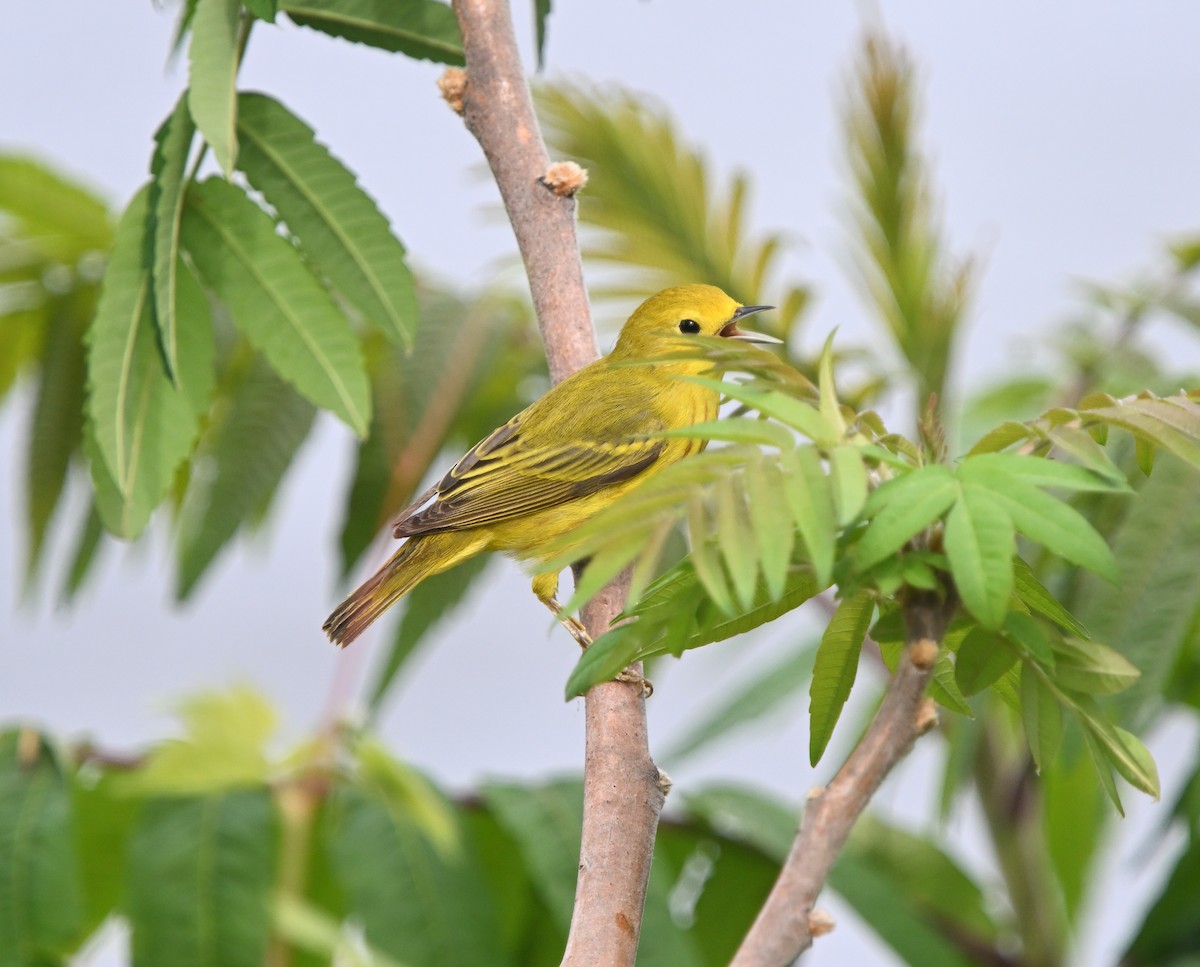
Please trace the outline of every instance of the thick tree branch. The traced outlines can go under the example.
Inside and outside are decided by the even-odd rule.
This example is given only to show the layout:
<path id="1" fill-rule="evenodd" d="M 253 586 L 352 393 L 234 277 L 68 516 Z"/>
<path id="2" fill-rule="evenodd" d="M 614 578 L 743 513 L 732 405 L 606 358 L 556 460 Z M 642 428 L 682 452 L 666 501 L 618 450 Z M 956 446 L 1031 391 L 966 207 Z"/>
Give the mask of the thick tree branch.
<path id="1" fill-rule="evenodd" d="M 907 643 L 905 655 L 889 683 L 882 704 L 864 736 L 830 784 L 810 797 L 791 851 L 769 896 L 732 962 L 732 967 L 784 967 L 811 946 L 814 934 L 812 918 L 815 901 L 857 818 L 894 765 L 909 752 L 916 738 L 935 724 L 936 714 L 923 696 L 952 608 L 929 597 L 912 602 L 906 609 Z"/>
<path id="2" fill-rule="evenodd" d="M 543 183 L 549 164 L 515 42 L 508 0 L 454 0 L 467 60 L 466 84 L 461 92 L 462 112 L 468 128 L 479 141 L 498 185 L 525 264 L 552 378 L 556 382 L 597 358 L 575 230 L 575 199 Z M 582 843 L 574 911 L 564 964 L 632 965 L 635 958 L 655 833 L 667 785 L 649 756 L 644 699 L 640 687 L 616 682 L 595 686 L 586 696 L 586 744 Z M 627 582 L 608 588 L 583 610 L 584 623 L 594 638 L 604 631 L 623 607 Z"/>

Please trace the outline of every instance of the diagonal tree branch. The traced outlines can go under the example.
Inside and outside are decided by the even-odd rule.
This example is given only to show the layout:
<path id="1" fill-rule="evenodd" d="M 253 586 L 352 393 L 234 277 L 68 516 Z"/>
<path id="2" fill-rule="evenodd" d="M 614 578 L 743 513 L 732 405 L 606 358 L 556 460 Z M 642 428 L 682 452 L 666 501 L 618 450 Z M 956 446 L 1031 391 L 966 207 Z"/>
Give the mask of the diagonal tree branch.
<path id="1" fill-rule="evenodd" d="M 575 203 L 571 194 L 552 190 L 542 180 L 550 167 L 518 53 L 507 0 L 453 0 L 466 52 L 467 73 L 447 99 L 457 108 L 459 98 L 467 127 L 480 143 L 498 186 L 524 261 L 552 377 L 556 382 L 598 357 L 575 232 Z M 640 686 L 614 682 L 595 686 L 586 696 L 586 744 L 582 841 L 575 904 L 563 965 L 603 964 L 615 967 L 634 964 L 656 828 L 668 784 L 649 756 L 644 698 Z M 583 621 L 594 638 L 604 631 L 622 609 L 628 581 L 613 583 L 583 610 Z"/>
<path id="2" fill-rule="evenodd" d="M 856 820 L 891 769 L 908 753 L 917 738 L 936 724 L 936 712 L 924 694 L 953 606 L 924 596 L 906 606 L 907 640 L 905 655 L 889 683 L 878 712 L 863 737 L 830 784 L 811 796 L 790 853 L 770 894 L 734 958 L 731 967 L 785 967 L 811 946 L 814 936 L 829 929 L 828 922 L 813 914 L 815 901 Z"/>

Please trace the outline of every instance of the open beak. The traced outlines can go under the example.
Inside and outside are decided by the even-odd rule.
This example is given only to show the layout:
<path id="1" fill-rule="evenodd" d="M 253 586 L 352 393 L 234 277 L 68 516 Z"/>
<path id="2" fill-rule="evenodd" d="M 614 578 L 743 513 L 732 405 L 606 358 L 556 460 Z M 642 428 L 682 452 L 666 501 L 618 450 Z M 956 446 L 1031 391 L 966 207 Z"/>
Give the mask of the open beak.
<path id="1" fill-rule="evenodd" d="M 738 329 L 738 321 L 745 316 L 761 311 L 774 309 L 774 306 L 760 305 L 756 306 L 744 306 L 737 308 L 729 322 L 717 333 L 722 337 L 739 339 L 748 342 L 770 344 L 782 344 L 782 340 L 765 334 Z"/>

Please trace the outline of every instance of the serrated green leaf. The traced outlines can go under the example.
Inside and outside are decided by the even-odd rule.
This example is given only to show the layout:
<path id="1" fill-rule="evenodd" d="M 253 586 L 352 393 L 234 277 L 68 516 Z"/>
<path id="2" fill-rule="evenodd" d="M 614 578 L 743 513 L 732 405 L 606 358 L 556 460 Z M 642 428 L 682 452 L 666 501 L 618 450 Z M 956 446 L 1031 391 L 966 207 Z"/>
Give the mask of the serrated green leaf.
<path id="1" fill-rule="evenodd" d="M 789 650 L 782 658 L 742 684 L 731 684 L 719 705 L 706 713 L 662 754 L 661 761 L 669 764 L 687 758 L 730 732 L 762 719 L 776 710 L 787 699 L 800 690 L 811 678 L 816 652 L 816 644 L 810 644 L 802 648 Z"/>
<path id="2" fill-rule="evenodd" d="M 871 492 L 864 509 L 865 516 L 874 517 L 854 551 L 856 565 L 861 570 L 867 570 L 901 548 L 908 540 L 940 518 L 954 503 L 960 495 L 960 488 L 951 471 L 943 465 L 932 464 L 886 482 Z"/>
<path id="3" fill-rule="evenodd" d="M 505 964 L 506 960 L 492 943 L 496 929 L 493 909 L 485 892 L 473 857 L 464 845 L 449 851 L 434 843 L 416 820 L 372 795 L 348 784 L 337 791 L 332 808 L 327 842 L 337 878 L 345 892 L 353 915 L 362 925 L 367 942 L 403 964 L 420 967 L 437 964 L 453 964 L 468 967 Z M 456 834 L 455 840 L 462 845 L 466 838 Z"/>
<path id="4" fill-rule="evenodd" d="M 795 525 L 803 540 L 818 582 L 825 586 L 831 580 L 836 542 L 835 513 L 831 488 L 815 448 L 804 446 L 781 453 L 781 464 L 785 477 L 785 491 Z"/>
<path id="5" fill-rule="evenodd" d="M 962 715 L 973 717 L 973 712 L 957 683 L 955 676 L 955 664 L 951 661 L 949 650 L 943 646 L 934 664 L 933 671 L 928 690 L 930 697 L 945 707 Z"/>
<path id="6" fill-rule="evenodd" d="M 1013 587 L 1012 559 L 1015 541 L 1014 525 L 1003 505 L 982 487 L 963 483 L 961 496 L 951 509 L 946 520 L 944 542 L 956 588 L 965 606 L 984 628 L 997 629 L 1003 622 Z"/>
<path id="7" fill-rule="evenodd" d="M 1089 694 L 1114 694 L 1127 688 L 1135 682 L 1140 675 L 1139 670 L 1112 648 L 1094 641 L 1085 641 L 1067 638 L 1052 642 L 1056 658 L 1052 679 L 1057 686 Z"/>
<path id="8" fill-rule="evenodd" d="M 841 601 L 823 635 L 816 657 L 810 689 L 810 762 L 814 767 L 822 757 L 855 679 L 862 646 L 874 609 L 874 603 L 869 592 L 863 590 Z"/>
<path id="9" fill-rule="evenodd" d="M 238 100 L 239 168 L 285 222 L 307 256 L 351 304 L 391 339 L 410 345 L 417 322 L 417 307 L 413 277 L 404 259 L 405 250 L 372 200 L 359 186 L 354 175 L 315 138 L 314 131 L 277 101 L 264 95 L 243 93 Z"/>
<path id="10" fill-rule="evenodd" d="M 151 162 L 151 184 L 148 205 L 148 235 L 152 246 L 151 275 L 155 322 L 159 345 L 168 375 L 174 379 L 179 367 L 177 300 L 178 274 L 180 267 L 180 230 L 183 213 L 186 169 L 195 127 L 188 107 L 186 91 L 174 109 L 155 134 L 155 148 Z"/>
<path id="11" fill-rule="evenodd" d="M 264 361 L 255 359 L 227 377 L 228 384 L 197 449 L 196 464 L 200 471 L 192 475 L 181 509 L 177 545 L 176 600 L 187 600 L 218 555 L 243 526 L 269 502 L 314 424 L 315 409 L 274 374 Z"/>
<path id="12" fill-rule="evenodd" d="M 1127 485 L 1124 471 L 1114 463 L 1103 446 L 1086 430 L 1072 426 L 1060 426 L 1050 430 L 1048 434 L 1052 442 L 1063 452 L 1079 461 L 1082 465 L 1104 477 Z"/>
<path id="13" fill-rule="evenodd" d="M 1039 581 L 1030 566 L 1019 556 L 1013 556 L 1013 569 L 1015 590 L 1020 600 L 1032 611 L 1054 622 L 1062 629 L 1080 638 L 1087 639 L 1091 637 L 1087 629 L 1057 601 Z"/>
<path id="14" fill-rule="evenodd" d="M 868 486 L 866 470 L 861 453 L 857 447 L 848 445 L 838 445 L 829 452 L 829 479 L 839 524 L 844 527 L 857 518 L 867 499 Z"/>
<path id="15" fill-rule="evenodd" d="M 955 669 L 955 679 L 964 696 L 972 696 L 994 684 L 1018 661 L 1018 656 L 1003 636 L 983 628 L 977 627 L 968 632 L 956 652 Z"/>
<path id="16" fill-rule="evenodd" d="M 296 23 L 350 41 L 405 54 L 411 57 L 462 66 L 465 62 L 457 20 L 449 5 L 435 0 L 399 0 L 383 3 L 372 0 L 282 0 L 278 7 Z"/>
<path id="17" fill-rule="evenodd" d="M 61 963 L 79 941 L 84 917 L 82 886 L 72 844 L 74 822 L 69 781 L 41 737 L 31 732 L 13 730 L 0 735 L 0 958 L 16 967 Z"/>
<path id="18" fill-rule="evenodd" d="M 1014 476 L 1038 487 L 1053 487 L 1076 491 L 1117 492 L 1132 492 L 1122 475 L 1115 477 L 1104 475 L 1082 466 L 1037 456 L 1002 453 L 989 453 L 966 457 L 959 466 L 957 473 L 959 480 L 976 482 L 987 488 L 992 473 L 998 472 L 1006 476 Z"/>
<path id="19" fill-rule="evenodd" d="M 1182 412 L 1165 400 L 1138 399 L 1120 405 L 1082 410 L 1083 415 L 1129 430 L 1140 441 L 1138 453 L 1143 472 L 1149 474 L 1152 466 L 1152 454 L 1144 448 L 1148 444 L 1168 450 L 1194 467 L 1200 468 L 1200 442 L 1197 438 L 1197 420 L 1189 413 Z"/>
<path id="20" fill-rule="evenodd" d="M 187 96 L 191 115 L 226 177 L 231 177 L 238 152 L 236 125 L 236 83 L 238 68 L 238 36 L 241 17 L 241 3 L 237 0 L 198 0 L 192 26 L 192 36 L 189 53 L 189 86 Z"/>
<path id="21" fill-rule="evenodd" d="M 178 277 L 179 347 L 178 390 L 165 372 L 158 348 L 149 295 L 149 274 L 144 264 L 147 190 L 143 189 L 132 201 L 120 223 L 96 313 L 88 335 L 88 414 L 95 443 L 124 505 L 117 521 L 106 517 L 106 524 L 122 537 L 133 538 L 170 486 L 177 466 L 186 457 L 199 429 L 199 417 L 207 408 L 213 377 L 213 345 L 207 303 L 190 273 L 180 269 Z"/>
<path id="22" fill-rule="evenodd" d="M 787 489 L 780 465 L 772 460 L 748 464 L 744 478 L 750 521 L 758 547 L 759 563 L 769 593 L 776 598 L 782 595 L 793 550 L 796 530 L 788 503 Z"/>
<path id="23" fill-rule="evenodd" d="M 1040 775 L 1049 764 L 1054 762 L 1059 753 L 1063 737 L 1062 709 L 1056 697 L 1046 686 L 1037 671 L 1026 663 L 1021 670 L 1021 717 L 1028 745 L 1036 770 Z"/>
<path id="24" fill-rule="evenodd" d="M 189 187 L 182 233 L 183 242 L 204 280 L 227 304 L 237 325 L 279 373 L 315 404 L 335 412 L 361 437 L 366 431 L 370 414 L 370 392 L 358 343 L 346 320 L 291 246 L 276 234 L 274 222 L 239 190 L 218 179 Z"/>
<path id="25" fill-rule="evenodd" d="M 733 614 L 735 610 L 733 599 L 718 555 L 708 536 L 710 528 L 709 518 L 702 499 L 692 499 L 688 506 L 687 519 L 692 559 L 696 573 L 708 594 L 720 610 L 726 614 Z"/>
<path id="26" fill-rule="evenodd" d="M 257 967 L 265 958 L 270 932 L 270 897 L 273 889 L 276 821 L 270 793 L 264 789 L 247 789 L 195 798 L 171 797 L 145 802 L 130 837 L 125 911 L 131 927 L 133 967 L 160 967 L 165 964 L 221 965 L 225 967 Z"/>
<path id="27" fill-rule="evenodd" d="M 1004 473 L 992 473 L 987 478 L 988 489 L 1006 508 L 1019 532 L 1070 562 L 1089 569 L 1112 581 L 1117 581 L 1116 562 L 1108 545 L 1087 519 L 1067 503 L 1047 494 L 1020 478 Z"/>

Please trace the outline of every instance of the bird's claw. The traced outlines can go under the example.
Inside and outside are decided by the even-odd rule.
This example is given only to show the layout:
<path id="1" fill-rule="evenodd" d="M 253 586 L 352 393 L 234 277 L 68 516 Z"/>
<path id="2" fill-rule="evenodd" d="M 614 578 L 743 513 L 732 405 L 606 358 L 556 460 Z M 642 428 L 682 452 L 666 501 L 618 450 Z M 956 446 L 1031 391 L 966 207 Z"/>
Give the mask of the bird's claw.
<path id="1" fill-rule="evenodd" d="M 633 670 L 632 666 L 622 671 L 615 677 L 615 681 L 636 685 L 640 687 L 644 699 L 650 698 L 654 692 L 654 687 L 651 681 L 645 677 L 640 671 Z"/>

